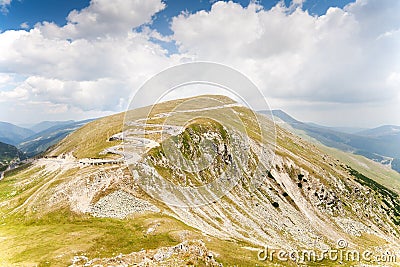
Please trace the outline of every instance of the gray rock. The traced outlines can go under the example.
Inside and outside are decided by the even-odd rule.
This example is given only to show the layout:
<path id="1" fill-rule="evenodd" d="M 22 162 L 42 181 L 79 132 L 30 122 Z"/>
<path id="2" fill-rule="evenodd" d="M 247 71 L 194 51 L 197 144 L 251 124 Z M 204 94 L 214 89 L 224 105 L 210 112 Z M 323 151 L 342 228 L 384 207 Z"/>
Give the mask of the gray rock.
<path id="1" fill-rule="evenodd" d="M 122 190 L 118 190 L 102 198 L 95 204 L 90 208 L 90 214 L 96 217 L 106 217 L 123 219 L 129 215 L 135 213 L 139 213 L 147 211 L 156 212 L 160 211 L 157 207 L 144 200 L 142 200 Z"/>

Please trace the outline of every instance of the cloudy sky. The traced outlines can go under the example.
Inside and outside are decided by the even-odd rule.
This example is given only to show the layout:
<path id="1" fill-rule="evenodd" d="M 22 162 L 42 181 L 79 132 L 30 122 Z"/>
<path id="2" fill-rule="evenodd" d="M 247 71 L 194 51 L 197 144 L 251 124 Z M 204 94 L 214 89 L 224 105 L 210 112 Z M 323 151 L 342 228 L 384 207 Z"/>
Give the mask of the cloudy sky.
<path id="1" fill-rule="evenodd" d="M 283 109 L 300 120 L 335 126 L 373 127 L 385 124 L 400 124 L 400 0 L 367 0 L 347 1 L 332 0 L 254 1 L 236 1 L 230 2 L 202 0 L 185 1 L 137 0 L 66 0 L 62 1 L 46 0 L 0 0 L 0 120 L 20 124 L 28 124 L 46 120 L 81 119 L 106 115 L 125 110 L 135 91 L 151 76 L 170 66 L 191 61 L 210 61 L 228 65 L 248 76 L 263 92 L 272 108 Z"/>

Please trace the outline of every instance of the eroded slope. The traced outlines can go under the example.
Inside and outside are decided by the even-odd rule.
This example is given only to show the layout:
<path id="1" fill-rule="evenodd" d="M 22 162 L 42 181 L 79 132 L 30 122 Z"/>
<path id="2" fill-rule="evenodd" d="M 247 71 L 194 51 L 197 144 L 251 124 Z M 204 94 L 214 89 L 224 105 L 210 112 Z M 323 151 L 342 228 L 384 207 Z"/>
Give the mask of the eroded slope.
<path id="1" fill-rule="evenodd" d="M 205 98 L 173 101 L 133 111 L 127 114 L 130 124 L 129 135 L 122 134 L 123 113 L 89 123 L 64 139 L 43 158 L 26 167 L 8 174 L 0 184 L 0 210 L 3 215 L 0 233 L 3 240 L 2 259 L 7 264 L 23 263 L 28 264 L 51 262 L 54 266 L 72 262 L 73 256 L 85 255 L 89 260 L 97 257 L 104 258 L 103 262 L 112 259 L 119 253 L 126 255 L 141 249 L 154 249 L 174 246 L 180 243 L 203 239 L 205 246 L 213 252 L 216 261 L 230 264 L 237 263 L 242 265 L 268 264 L 257 261 L 257 250 L 248 250 L 249 247 L 259 248 L 264 245 L 275 248 L 297 249 L 306 248 L 324 249 L 335 246 L 338 239 L 345 239 L 352 248 L 370 248 L 377 252 L 398 247 L 400 205 L 397 189 L 376 182 L 389 175 L 393 181 L 400 178 L 397 174 L 383 172 L 368 161 L 361 163 L 374 170 L 369 171 L 345 154 L 338 155 L 335 151 L 315 146 L 279 127 L 273 132 L 270 120 L 234 103 L 229 99 L 218 96 L 209 96 Z M 217 180 L 223 173 L 227 183 L 235 186 L 220 199 L 215 199 L 207 205 L 198 205 L 198 201 L 183 193 L 171 200 L 170 196 L 152 197 L 140 187 L 142 180 L 157 188 L 165 181 L 187 188 L 195 188 Z M 30 235 L 37 237 L 41 242 L 26 242 Z M 203 198 L 207 197 L 211 188 L 205 187 Z M 120 145 L 132 142 L 129 151 Z M 127 160 L 133 175 L 123 162 L 123 156 Z M 64 242 L 54 242 L 57 234 Z M 40 243 L 47 244 L 46 250 Z"/>

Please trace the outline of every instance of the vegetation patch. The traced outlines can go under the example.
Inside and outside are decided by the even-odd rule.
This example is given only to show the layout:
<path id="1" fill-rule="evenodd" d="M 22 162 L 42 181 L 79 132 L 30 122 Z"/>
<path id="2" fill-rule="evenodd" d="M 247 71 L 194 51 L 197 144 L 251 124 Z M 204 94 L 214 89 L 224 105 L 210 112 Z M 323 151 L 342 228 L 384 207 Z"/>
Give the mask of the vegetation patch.
<path id="1" fill-rule="evenodd" d="M 24 267 L 28 263 L 35 265 L 65 266 L 71 263 L 73 256 L 78 255 L 85 255 L 90 258 L 101 257 L 110 257 L 121 253 L 125 254 L 143 249 L 152 249 L 164 246 L 170 246 L 178 244 L 180 240 L 176 239 L 174 232 L 183 230 L 196 231 L 180 222 L 169 216 L 157 214 L 142 214 L 130 220 L 124 220 L 104 218 L 96 218 L 71 212 L 67 208 L 49 213 L 39 218 L 10 217 L 1 221 L 2 227 L 0 231 L 0 235 L 7 237 L 1 244 L 0 258 L 11 264 L 19 264 Z M 156 223 L 159 225 L 156 232 L 150 235 L 146 234 L 147 228 Z"/>
<path id="2" fill-rule="evenodd" d="M 163 145 L 151 149 L 148 153 L 148 158 L 151 164 L 162 177 L 176 184 L 184 186 L 200 186 L 211 182 L 228 168 L 228 162 L 233 159 L 229 151 L 229 140 L 227 130 L 219 123 L 209 119 L 196 119 L 189 124 L 181 134 L 171 137 L 163 142 Z M 167 151 L 164 151 L 164 147 L 171 148 L 177 150 L 178 156 L 182 156 L 182 164 L 186 164 L 187 170 L 180 168 L 174 168 L 174 163 L 169 160 L 166 155 Z M 207 167 L 198 171 L 190 171 L 193 160 L 200 164 L 205 163 Z M 214 156 L 210 165 L 206 160 L 204 153 L 208 153 Z M 207 142 L 209 151 L 204 151 L 203 142 Z M 205 134 L 213 134 L 211 139 L 205 139 Z M 224 148 L 220 151 L 220 146 Z"/>
<path id="3" fill-rule="evenodd" d="M 356 178 L 354 179 L 359 183 L 370 188 L 375 192 L 382 196 L 382 201 L 390 208 L 387 211 L 388 215 L 390 216 L 390 210 L 394 215 L 390 217 L 395 224 L 400 226 L 400 204 L 399 195 L 395 192 L 376 182 L 372 179 L 360 173 L 356 170 L 347 165 L 347 169 L 352 176 Z"/>

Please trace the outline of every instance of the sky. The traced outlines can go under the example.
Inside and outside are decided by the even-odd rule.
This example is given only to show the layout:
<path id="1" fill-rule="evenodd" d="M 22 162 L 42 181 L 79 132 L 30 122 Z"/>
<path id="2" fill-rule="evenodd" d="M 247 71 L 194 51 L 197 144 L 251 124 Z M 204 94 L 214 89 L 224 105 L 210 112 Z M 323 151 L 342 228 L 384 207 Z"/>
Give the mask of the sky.
<path id="1" fill-rule="evenodd" d="M 166 68 L 187 62 L 208 61 L 227 65 L 239 71 L 251 79 L 262 92 L 272 108 L 284 110 L 300 120 L 331 126 L 374 127 L 386 124 L 400 125 L 400 15 L 400 0 L 359 0 L 355 1 L 329 0 L 258 1 L 160 0 L 117 0 L 113 1 L 103 0 L 0 0 L 0 120 L 25 125 L 47 120 L 77 120 L 102 116 L 124 111 L 137 90 L 145 81 Z"/>

